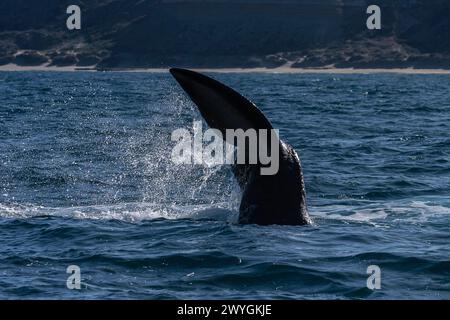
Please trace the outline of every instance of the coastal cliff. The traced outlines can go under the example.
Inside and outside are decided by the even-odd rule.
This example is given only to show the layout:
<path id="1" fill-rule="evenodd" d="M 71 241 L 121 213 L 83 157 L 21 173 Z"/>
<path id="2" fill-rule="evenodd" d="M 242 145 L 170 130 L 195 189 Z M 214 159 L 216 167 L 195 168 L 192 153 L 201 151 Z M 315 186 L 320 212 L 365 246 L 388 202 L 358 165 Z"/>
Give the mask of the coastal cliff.
<path id="1" fill-rule="evenodd" d="M 123 0 L 92 0 L 88 1 L 64 0 L 1 0 L 0 5 L 0 65 L 13 64 L 20 66 L 67 66 L 90 67 L 99 69 L 162 68 L 172 66 L 206 68 L 251 68 L 258 67 L 273 68 L 283 66 L 295 68 L 321 68 L 326 67 L 351 68 L 450 68 L 450 2 L 445 0 L 389 1 L 376 1 L 382 11 L 382 30 L 368 30 L 366 26 L 366 8 L 372 2 L 361 0 L 293 0 L 289 1 L 239 0 L 167 0 L 163 1 Z M 66 7 L 76 3 L 81 9 L 81 30 L 68 30 L 66 26 Z"/>

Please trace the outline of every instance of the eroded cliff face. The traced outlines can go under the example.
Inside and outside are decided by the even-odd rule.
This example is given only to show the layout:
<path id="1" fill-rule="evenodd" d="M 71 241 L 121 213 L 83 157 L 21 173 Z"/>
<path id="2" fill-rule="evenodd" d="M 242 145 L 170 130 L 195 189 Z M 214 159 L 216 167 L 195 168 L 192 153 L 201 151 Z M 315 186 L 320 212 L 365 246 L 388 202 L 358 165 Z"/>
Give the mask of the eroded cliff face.
<path id="1" fill-rule="evenodd" d="M 450 0 L 418 0 L 376 1 L 382 10 L 382 30 L 366 30 L 366 7 L 373 2 L 361 0 L 292 0 L 288 1 L 260 0 L 169 0 L 163 1 L 123 0 L 91 0 L 87 1 L 63 0 L 1 0 L 0 5 L 0 64 L 15 63 L 19 65 L 94 66 L 101 68 L 126 68 L 179 66 L 192 67 L 274 67 L 285 65 L 296 67 L 320 67 L 333 65 L 339 67 L 450 67 Z M 66 8 L 72 4 L 78 4 L 82 11 L 82 30 L 69 31 L 66 27 Z"/>

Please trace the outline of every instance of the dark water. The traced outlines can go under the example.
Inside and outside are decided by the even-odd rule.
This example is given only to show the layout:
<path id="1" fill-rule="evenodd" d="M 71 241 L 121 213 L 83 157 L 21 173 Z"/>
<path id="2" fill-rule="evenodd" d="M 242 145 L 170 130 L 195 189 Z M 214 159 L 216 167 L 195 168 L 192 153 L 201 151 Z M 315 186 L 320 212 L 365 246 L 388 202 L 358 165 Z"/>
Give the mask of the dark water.
<path id="1" fill-rule="evenodd" d="M 161 299 L 168 298 L 258 298 L 321 299 L 325 298 L 400 299 L 450 299 L 450 77 L 434 75 L 315 75 L 239 74 L 215 74 L 217 78 L 233 86 L 254 100 L 266 113 L 283 138 L 298 150 L 303 164 L 310 210 L 315 225 L 303 227 L 235 225 L 240 194 L 228 167 L 174 166 L 170 159 L 172 130 L 180 127 L 191 128 L 193 119 L 201 119 L 199 114 L 168 74 L 114 73 L 0 73 L 0 298 L 78 298 L 82 299 L 113 298 Z M 66 269 L 71 264 L 81 268 L 82 290 L 66 289 Z M 378 265 L 381 270 L 381 289 L 373 291 L 366 287 L 368 265 Z"/>

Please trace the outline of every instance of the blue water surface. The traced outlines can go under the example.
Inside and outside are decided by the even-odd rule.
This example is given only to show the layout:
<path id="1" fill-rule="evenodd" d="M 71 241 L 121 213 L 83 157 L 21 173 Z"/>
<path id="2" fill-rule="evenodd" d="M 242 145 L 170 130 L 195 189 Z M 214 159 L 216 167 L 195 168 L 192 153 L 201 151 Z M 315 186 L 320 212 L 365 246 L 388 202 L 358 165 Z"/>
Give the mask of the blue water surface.
<path id="1" fill-rule="evenodd" d="M 313 225 L 300 227 L 240 225 L 235 223 L 241 194 L 228 166 L 173 165 L 171 133 L 178 128 L 192 129 L 193 121 L 202 119 L 197 110 L 168 73 L 114 73 L 0 72 L 0 299 L 169 299 L 450 299 L 450 77 L 446 75 L 369 74 L 365 75 L 237 73 L 211 75 L 237 89 L 255 102 L 280 132 L 282 139 L 294 146 L 301 157 Z M 80 290 L 69 290 L 66 285 L 69 265 L 80 266 L 82 282 Z M 381 273 L 381 290 L 367 289 L 367 268 L 371 265 L 379 266 Z"/>

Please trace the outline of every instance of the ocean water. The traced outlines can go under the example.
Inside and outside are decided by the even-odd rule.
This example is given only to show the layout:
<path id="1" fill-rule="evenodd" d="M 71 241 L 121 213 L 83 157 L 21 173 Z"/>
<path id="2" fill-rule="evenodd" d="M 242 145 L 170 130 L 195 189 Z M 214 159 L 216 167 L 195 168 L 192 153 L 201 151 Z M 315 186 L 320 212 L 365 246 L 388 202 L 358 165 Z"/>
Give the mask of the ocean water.
<path id="1" fill-rule="evenodd" d="M 193 120 L 201 120 L 199 113 L 168 73 L 75 73 L 1 72 L 0 78 L 0 298 L 5 299 L 310 299 L 450 299 L 450 77 L 443 75 L 406 75 L 384 74 L 357 75 L 277 74 L 211 74 L 216 78 L 232 86 L 254 101 L 280 131 L 281 138 L 296 148 L 302 160 L 310 212 L 314 223 L 311 227 L 236 225 L 240 193 L 228 166 L 205 167 L 197 165 L 176 166 L 171 161 L 171 132 L 177 128 L 192 128 Z M 367 288 L 367 268 L 371 265 L 380 266 L 382 287 L 377 291 Z M 66 285 L 69 265 L 79 266 L 81 273 L 81 290 L 69 290 Z"/>

